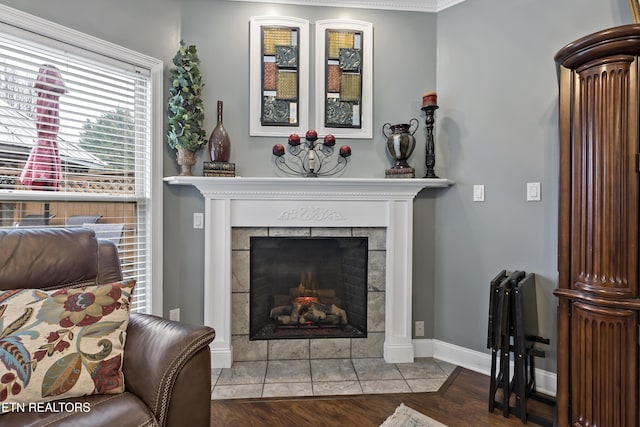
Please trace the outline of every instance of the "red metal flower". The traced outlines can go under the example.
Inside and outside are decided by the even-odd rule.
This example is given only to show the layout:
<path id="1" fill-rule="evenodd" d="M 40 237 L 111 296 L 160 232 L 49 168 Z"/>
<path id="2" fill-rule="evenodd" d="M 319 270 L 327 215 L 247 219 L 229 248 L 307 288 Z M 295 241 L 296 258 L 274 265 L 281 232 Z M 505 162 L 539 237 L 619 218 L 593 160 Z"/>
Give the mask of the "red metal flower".
<path id="1" fill-rule="evenodd" d="M 339 151 L 339 155 L 345 158 L 350 156 L 351 154 L 351 149 L 348 145 L 344 145 L 340 147 Z"/>
<path id="2" fill-rule="evenodd" d="M 289 145 L 294 146 L 296 146 L 300 144 L 300 136 L 296 134 L 291 134 L 288 139 L 288 141 Z"/>
<path id="3" fill-rule="evenodd" d="M 285 154 L 285 149 L 283 145 L 281 144 L 275 144 L 272 149 L 272 153 L 277 156 L 279 157 Z"/>
<path id="4" fill-rule="evenodd" d="M 329 134 L 324 137 L 324 142 L 322 143 L 326 146 L 331 147 L 335 145 L 336 139 L 334 135 L 330 134 Z"/>
<path id="5" fill-rule="evenodd" d="M 318 138 L 317 132 L 315 130 L 311 129 L 306 132 L 306 136 L 305 137 L 307 140 L 312 142 L 317 140 Z"/>

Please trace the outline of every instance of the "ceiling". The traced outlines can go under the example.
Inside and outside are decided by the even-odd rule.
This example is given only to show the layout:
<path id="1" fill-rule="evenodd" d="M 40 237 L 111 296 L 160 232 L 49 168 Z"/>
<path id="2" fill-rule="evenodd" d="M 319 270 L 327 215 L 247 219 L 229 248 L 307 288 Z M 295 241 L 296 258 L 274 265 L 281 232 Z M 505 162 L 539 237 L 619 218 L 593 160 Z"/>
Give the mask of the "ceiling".
<path id="1" fill-rule="evenodd" d="M 229 0 L 232 1 L 244 1 L 285 4 L 315 6 L 377 9 L 407 11 L 430 12 L 438 12 L 459 3 L 465 0 Z"/>

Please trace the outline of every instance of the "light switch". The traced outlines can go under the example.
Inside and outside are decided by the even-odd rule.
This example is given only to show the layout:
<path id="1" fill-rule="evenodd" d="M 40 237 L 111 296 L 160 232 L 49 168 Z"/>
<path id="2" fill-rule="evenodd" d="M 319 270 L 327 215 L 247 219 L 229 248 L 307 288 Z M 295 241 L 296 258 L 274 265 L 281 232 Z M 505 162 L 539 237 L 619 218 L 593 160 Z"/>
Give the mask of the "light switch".
<path id="1" fill-rule="evenodd" d="M 485 191 L 484 185 L 474 185 L 473 188 L 473 201 L 476 202 L 484 202 L 485 200 L 485 196 L 484 189 Z"/>
<path id="2" fill-rule="evenodd" d="M 540 184 L 541 183 L 538 182 L 534 183 L 527 183 L 527 201 L 540 201 L 541 199 L 541 189 Z"/>
<path id="3" fill-rule="evenodd" d="M 204 225 L 204 214 L 202 213 L 197 213 L 197 212 L 193 214 L 193 228 L 196 229 L 203 229 Z"/>

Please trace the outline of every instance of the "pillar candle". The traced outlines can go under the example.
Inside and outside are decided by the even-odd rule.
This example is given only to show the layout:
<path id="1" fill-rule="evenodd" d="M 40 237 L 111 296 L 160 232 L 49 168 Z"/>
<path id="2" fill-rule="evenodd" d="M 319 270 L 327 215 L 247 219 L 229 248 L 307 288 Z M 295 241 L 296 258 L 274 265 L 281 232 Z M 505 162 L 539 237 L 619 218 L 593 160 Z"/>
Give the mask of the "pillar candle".
<path id="1" fill-rule="evenodd" d="M 427 92 L 422 95 L 422 106 L 425 107 L 433 106 L 437 105 L 437 93 L 435 92 Z"/>

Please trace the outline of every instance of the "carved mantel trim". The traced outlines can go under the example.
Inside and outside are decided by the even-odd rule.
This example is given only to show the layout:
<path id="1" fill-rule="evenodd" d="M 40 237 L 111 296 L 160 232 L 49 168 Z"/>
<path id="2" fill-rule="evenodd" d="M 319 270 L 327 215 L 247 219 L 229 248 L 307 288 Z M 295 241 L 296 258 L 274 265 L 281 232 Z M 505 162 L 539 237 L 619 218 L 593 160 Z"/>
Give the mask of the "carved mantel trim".
<path id="1" fill-rule="evenodd" d="M 278 219 L 285 221 L 296 219 L 300 219 L 310 221 L 342 221 L 346 219 L 341 213 L 332 209 L 328 209 L 311 205 L 303 207 L 283 210 L 278 216 Z"/>

